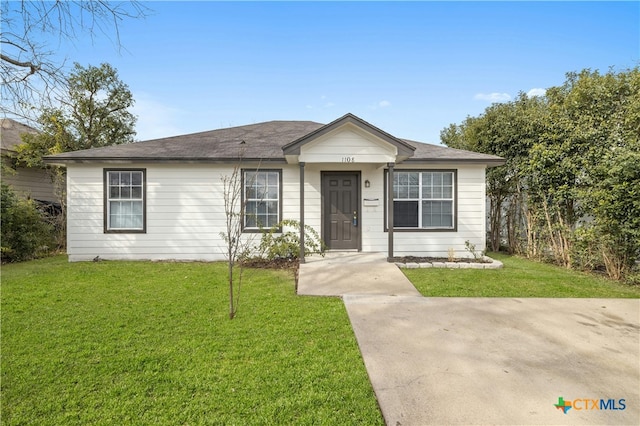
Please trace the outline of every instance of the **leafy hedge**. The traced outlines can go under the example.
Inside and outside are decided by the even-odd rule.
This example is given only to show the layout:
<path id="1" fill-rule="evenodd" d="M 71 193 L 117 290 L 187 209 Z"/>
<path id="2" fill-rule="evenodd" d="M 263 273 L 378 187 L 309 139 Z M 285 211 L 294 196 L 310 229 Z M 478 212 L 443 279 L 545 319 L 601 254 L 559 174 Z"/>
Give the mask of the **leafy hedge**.
<path id="1" fill-rule="evenodd" d="M 47 220 L 45 213 L 41 212 L 34 201 L 18 197 L 9 186 L 3 183 L 1 187 L 1 233 L 0 250 L 2 262 L 13 262 L 27 260 L 47 255 L 50 251 L 53 244 L 53 227 Z"/>

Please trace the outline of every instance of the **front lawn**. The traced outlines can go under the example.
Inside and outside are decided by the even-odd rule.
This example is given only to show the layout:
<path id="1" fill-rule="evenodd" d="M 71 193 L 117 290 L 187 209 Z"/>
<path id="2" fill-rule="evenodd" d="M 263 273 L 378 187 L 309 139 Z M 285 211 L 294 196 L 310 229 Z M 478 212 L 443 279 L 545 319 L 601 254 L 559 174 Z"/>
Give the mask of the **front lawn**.
<path id="1" fill-rule="evenodd" d="M 640 288 L 615 282 L 608 279 L 555 266 L 504 254 L 490 253 L 489 256 L 504 263 L 504 268 L 492 270 L 466 269 L 441 269 L 437 268 L 419 269 L 401 269 L 422 295 L 434 297 L 499 297 L 584 298 L 640 298 Z"/>
<path id="2" fill-rule="evenodd" d="M 62 425 L 67 424 L 368 424 L 384 424 L 342 301 L 336 298 L 312 298 L 295 296 L 293 275 L 288 271 L 248 270 L 243 286 L 237 318 L 229 321 L 225 263 L 94 262 L 68 264 L 65 256 L 2 266 L 1 318 L 2 322 L 1 413 L 2 424 Z"/>

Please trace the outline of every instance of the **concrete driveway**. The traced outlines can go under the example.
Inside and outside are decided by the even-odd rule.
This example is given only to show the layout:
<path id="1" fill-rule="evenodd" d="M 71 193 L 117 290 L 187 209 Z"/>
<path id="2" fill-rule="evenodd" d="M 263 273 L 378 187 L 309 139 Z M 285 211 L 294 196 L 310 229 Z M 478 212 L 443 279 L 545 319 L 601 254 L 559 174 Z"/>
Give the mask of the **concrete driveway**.
<path id="1" fill-rule="evenodd" d="M 602 299 L 424 298 L 395 265 L 387 263 L 384 254 L 372 253 L 339 252 L 310 258 L 299 269 L 298 295 L 342 296 L 372 384 L 386 422 L 389 426 L 471 424 L 640 424 L 640 300 Z M 559 399 L 572 405 L 566 411 L 558 409 Z"/>
<path id="2" fill-rule="evenodd" d="M 439 424 L 640 424 L 640 300 L 602 299 L 507 299 L 485 298 L 426 298 L 417 296 L 347 295 L 343 297 L 372 384 L 387 424 L 393 426 Z M 572 406 L 566 411 L 555 408 L 560 398 Z"/>

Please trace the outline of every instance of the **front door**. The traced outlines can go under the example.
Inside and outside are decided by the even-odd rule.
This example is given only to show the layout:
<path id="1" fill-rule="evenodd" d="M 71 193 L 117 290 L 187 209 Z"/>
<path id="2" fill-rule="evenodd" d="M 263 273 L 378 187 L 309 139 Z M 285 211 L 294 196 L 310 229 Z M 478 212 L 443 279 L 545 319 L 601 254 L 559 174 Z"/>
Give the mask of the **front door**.
<path id="1" fill-rule="evenodd" d="M 360 218 L 359 209 L 359 172 L 322 172 L 323 213 L 323 238 L 329 249 L 343 250 L 348 249 L 359 249 L 359 241 Z"/>

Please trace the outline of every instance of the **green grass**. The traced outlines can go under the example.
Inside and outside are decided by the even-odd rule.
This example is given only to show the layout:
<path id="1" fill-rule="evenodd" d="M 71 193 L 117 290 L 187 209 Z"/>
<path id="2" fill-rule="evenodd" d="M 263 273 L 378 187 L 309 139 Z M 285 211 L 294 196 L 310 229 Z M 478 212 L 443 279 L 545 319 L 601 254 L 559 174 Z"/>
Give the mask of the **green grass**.
<path id="1" fill-rule="evenodd" d="M 490 257 L 504 262 L 504 268 L 495 270 L 459 269 L 440 269 L 436 268 L 420 269 L 402 269 L 405 274 L 422 295 L 434 297 L 530 297 L 553 298 L 640 298 L 640 287 L 622 284 L 590 274 L 578 272 L 555 266 L 504 254 L 490 253 Z"/>
<path id="2" fill-rule="evenodd" d="M 312 298 L 295 296 L 293 274 L 283 271 L 249 270 L 243 285 L 238 316 L 229 321 L 225 263 L 167 263 L 129 262 L 67 263 L 65 256 L 2 266 L 2 304 L 1 415 L 3 425 L 126 424 L 341 424 L 384 424 L 342 301 L 336 298 Z"/>

